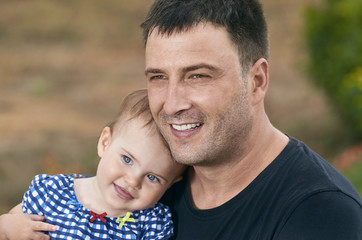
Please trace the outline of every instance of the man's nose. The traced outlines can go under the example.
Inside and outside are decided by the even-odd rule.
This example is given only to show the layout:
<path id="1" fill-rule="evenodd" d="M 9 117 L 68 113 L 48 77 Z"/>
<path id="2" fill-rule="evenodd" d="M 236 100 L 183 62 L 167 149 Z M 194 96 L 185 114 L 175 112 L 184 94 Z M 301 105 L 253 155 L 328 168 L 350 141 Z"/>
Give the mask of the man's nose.
<path id="1" fill-rule="evenodd" d="M 171 116 L 173 115 L 177 115 L 177 114 L 190 108 L 191 106 L 190 99 L 188 98 L 187 89 L 186 83 L 179 81 L 174 81 L 170 80 L 168 85 L 164 102 L 163 109 L 166 114 Z"/>

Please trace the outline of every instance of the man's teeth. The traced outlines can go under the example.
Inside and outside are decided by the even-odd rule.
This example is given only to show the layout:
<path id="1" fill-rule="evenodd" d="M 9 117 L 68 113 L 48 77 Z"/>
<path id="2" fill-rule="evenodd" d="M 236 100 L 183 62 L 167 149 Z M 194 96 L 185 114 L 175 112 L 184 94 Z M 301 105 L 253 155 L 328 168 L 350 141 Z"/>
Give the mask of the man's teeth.
<path id="1" fill-rule="evenodd" d="M 172 124 L 172 127 L 177 130 L 180 131 L 190 130 L 195 128 L 201 126 L 201 123 L 192 123 L 194 124 L 190 124 L 178 125 Z"/>

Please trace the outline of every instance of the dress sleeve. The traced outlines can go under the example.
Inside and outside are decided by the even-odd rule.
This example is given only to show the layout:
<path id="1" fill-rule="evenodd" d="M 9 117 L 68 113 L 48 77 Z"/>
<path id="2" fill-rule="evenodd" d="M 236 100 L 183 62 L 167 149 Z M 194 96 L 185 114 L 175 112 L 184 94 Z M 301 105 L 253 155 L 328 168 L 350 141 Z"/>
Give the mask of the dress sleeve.
<path id="1" fill-rule="evenodd" d="M 23 197 L 22 205 L 22 209 L 24 213 L 33 214 L 43 215 L 44 202 L 46 198 L 47 192 L 47 183 L 51 177 L 52 176 L 44 174 L 40 174 L 42 175 L 36 175 L 33 179 L 28 190 L 25 193 Z"/>
<path id="2" fill-rule="evenodd" d="M 362 208 L 361 203 L 341 192 L 320 192 L 304 200 L 292 213 L 282 229 L 275 239 L 280 240 L 307 240 L 318 239 L 322 240 L 326 239 L 331 240 L 351 240 L 362 239 Z"/>
<path id="3" fill-rule="evenodd" d="M 170 209 L 166 206 L 162 204 L 158 203 L 153 209 L 152 211 L 147 214 L 146 219 L 144 226 L 144 231 L 142 239 L 143 240 L 167 239 L 170 239 L 173 235 L 173 225 L 171 217 L 171 213 Z"/>

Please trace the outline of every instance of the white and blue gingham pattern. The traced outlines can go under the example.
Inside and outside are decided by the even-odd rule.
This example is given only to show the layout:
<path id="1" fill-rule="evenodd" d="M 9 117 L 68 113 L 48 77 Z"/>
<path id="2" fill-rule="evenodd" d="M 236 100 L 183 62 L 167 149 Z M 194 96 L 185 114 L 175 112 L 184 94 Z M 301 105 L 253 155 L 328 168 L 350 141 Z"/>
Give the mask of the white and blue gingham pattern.
<path id="1" fill-rule="evenodd" d="M 171 214 L 169 208 L 162 204 L 158 203 L 152 208 L 132 212 L 131 217 L 135 219 L 135 223 L 126 221 L 121 230 L 118 228 L 119 224 L 116 218 L 105 217 L 107 223 L 103 223 L 99 218 L 91 223 L 90 220 L 92 217 L 89 210 L 82 206 L 77 200 L 74 191 L 74 177 L 80 177 L 76 175 L 57 175 L 53 176 L 42 174 L 44 175 L 37 175 L 33 180 L 28 191 L 24 195 L 22 207 L 24 213 L 44 215 L 47 222 L 58 226 L 58 230 L 54 232 L 48 232 L 52 239 L 140 239 L 144 240 L 165 239 L 169 239 L 173 234 L 173 225 L 171 219 Z"/>

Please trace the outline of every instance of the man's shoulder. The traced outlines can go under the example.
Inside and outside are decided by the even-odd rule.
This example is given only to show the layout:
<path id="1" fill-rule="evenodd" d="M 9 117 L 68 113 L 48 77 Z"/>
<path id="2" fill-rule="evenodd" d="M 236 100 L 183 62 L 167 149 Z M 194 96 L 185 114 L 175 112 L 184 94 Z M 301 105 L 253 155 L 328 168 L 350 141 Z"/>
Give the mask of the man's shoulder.
<path id="1" fill-rule="evenodd" d="M 268 180 L 269 188 L 265 191 L 270 197 L 274 199 L 273 206 L 277 206 L 280 219 L 278 230 L 280 234 L 278 239 L 289 239 L 294 238 L 298 239 L 298 236 L 309 236 L 314 239 L 360 239 L 352 237 L 357 236 L 361 237 L 362 215 L 362 201 L 358 192 L 349 180 L 329 163 L 301 141 L 291 138 L 290 142 L 284 151 L 280 155 L 273 169 L 273 173 Z M 338 238 L 337 234 L 341 234 L 342 238 Z M 350 223 L 348 227 L 343 225 Z M 330 238 L 323 238 L 328 235 Z"/>
<path id="2" fill-rule="evenodd" d="M 340 191 L 322 191 L 311 194 L 304 199 L 286 216 L 284 224 L 276 235 L 279 236 L 275 239 L 290 239 L 296 237 L 309 237 L 315 239 L 361 239 L 362 235 L 362 207 L 360 202 Z"/>
<path id="3" fill-rule="evenodd" d="M 290 142 L 287 147 L 288 149 L 284 154 L 284 158 L 277 171 L 278 171 L 279 178 L 287 178 L 286 187 L 292 189 L 297 189 L 305 196 L 317 192 L 323 192 L 328 191 L 337 192 L 335 191 L 341 192 L 354 199 L 361 204 L 361 199 L 356 189 L 350 181 L 340 172 L 324 159 L 301 141 L 291 138 Z M 280 156 L 283 157 L 283 152 Z"/>

